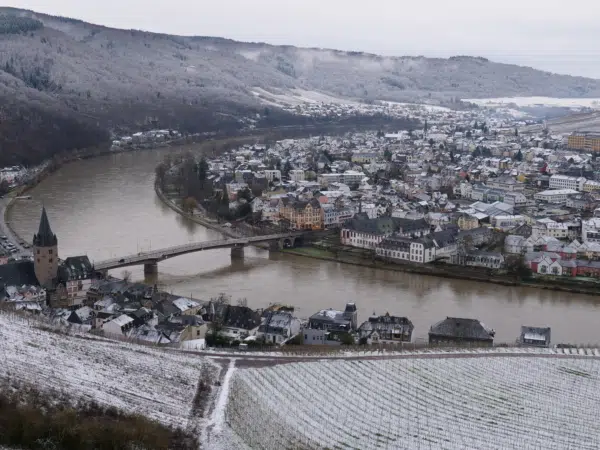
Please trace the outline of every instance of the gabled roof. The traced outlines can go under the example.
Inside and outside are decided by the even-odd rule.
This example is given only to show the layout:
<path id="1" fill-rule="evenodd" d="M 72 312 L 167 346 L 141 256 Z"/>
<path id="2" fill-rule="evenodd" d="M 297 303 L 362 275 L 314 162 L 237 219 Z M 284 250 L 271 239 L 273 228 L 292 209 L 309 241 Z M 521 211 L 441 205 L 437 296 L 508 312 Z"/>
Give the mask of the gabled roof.
<path id="1" fill-rule="evenodd" d="M 494 335 L 494 331 L 487 329 L 478 319 L 458 318 L 447 317 L 447 318 L 430 327 L 429 335 L 456 338 L 476 340 L 485 340 L 483 341 L 493 340 Z"/>
<path id="2" fill-rule="evenodd" d="M 133 318 L 125 314 L 123 314 L 112 320 L 112 322 L 113 322 L 119 326 L 122 327 L 128 324 L 134 320 Z"/>
<path id="3" fill-rule="evenodd" d="M 78 256 L 74 257 L 70 257 L 66 258 L 62 264 L 62 268 L 64 269 L 63 273 L 66 277 L 66 281 L 89 279 L 93 276 L 93 267 L 88 257 L 86 256 Z"/>
<path id="4" fill-rule="evenodd" d="M 18 261 L 1 265 L 0 266 L 0 285 L 4 284 L 7 286 L 16 285 L 20 286 L 23 285 L 33 285 L 38 286 L 39 284 L 35 274 L 33 261 L 26 260 L 28 261 Z"/>
<path id="5" fill-rule="evenodd" d="M 429 229 L 430 227 L 424 219 L 412 220 L 403 218 L 391 217 L 386 216 L 373 219 L 364 218 L 364 216 L 357 215 L 344 224 L 344 228 L 359 232 L 372 234 L 387 235 L 400 231 L 404 233 L 408 233 L 415 231 Z"/>
<path id="6" fill-rule="evenodd" d="M 243 306 L 224 305 L 220 312 L 221 312 L 223 319 L 223 326 L 228 327 L 245 329 L 246 330 L 251 330 L 258 327 L 261 322 L 261 317 L 259 313 L 247 307 Z"/>

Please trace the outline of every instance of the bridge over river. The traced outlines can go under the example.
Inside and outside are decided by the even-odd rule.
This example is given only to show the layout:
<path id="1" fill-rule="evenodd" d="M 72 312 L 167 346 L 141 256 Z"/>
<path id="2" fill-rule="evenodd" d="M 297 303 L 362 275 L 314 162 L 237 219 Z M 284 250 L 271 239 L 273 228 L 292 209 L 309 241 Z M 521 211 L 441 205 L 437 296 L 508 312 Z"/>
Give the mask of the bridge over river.
<path id="1" fill-rule="evenodd" d="M 227 239 L 199 242 L 171 247 L 145 252 L 140 252 L 136 254 L 95 262 L 93 267 L 100 272 L 107 272 L 108 270 L 131 266 L 144 265 L 144 274 L 153 274 L 157 273 L 158 267 L 158 262 L 186 254 L 207 250 L 225 248 L 231 248 L 231 253 L 232 257 L 243 257 L 244 247 L 248 245 L 252 245 L 264 243 L 269 243 L 274 248 L 291 248 L 303 243 L 305 238 L 309 235 L 314 235 L 312 231 L 292 231 L 283 233 Z"/>

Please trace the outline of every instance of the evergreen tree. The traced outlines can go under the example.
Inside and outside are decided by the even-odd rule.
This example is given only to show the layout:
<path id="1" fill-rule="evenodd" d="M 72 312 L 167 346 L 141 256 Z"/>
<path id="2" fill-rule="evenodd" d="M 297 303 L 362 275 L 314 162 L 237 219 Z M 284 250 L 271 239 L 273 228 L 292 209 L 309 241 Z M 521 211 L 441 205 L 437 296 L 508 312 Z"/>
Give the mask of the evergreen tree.
<path id="1" fill-rule="evenodd" d="M 288 159 L 284 164 L 282 172 L 282 176 L 287 178 L 289 176 L 289 172 L 293 169 L 292 168 L 291 164 Z"/>
<path id="2" fill-rule="evenodd" d="M 425 120 L 424 127 L 424 133 L 426 134 L 428 131 L 428 124 L 427 120 Z"/>
<path id="3" fill-rule="evenodd" d="M 518 129 L 516 128 L 515 127 L 514 133 L 515 137 L 518 137 L 519 135 Z"/>
<path id="4" fill-rule="evenodd" d="M 516 153 L 515 159 L 518 161 L 522 161 L 523 159 L 523 155 L 521 150 L 520 148 L 517 154 Z"/>
<path id="5" fill-rule="evenodd" d="M 205 158 L 203 156 L 197 165 L 198 179 L 202 181 L 206 180 L 208 169 L 209 167 L 207 162 Z"/>

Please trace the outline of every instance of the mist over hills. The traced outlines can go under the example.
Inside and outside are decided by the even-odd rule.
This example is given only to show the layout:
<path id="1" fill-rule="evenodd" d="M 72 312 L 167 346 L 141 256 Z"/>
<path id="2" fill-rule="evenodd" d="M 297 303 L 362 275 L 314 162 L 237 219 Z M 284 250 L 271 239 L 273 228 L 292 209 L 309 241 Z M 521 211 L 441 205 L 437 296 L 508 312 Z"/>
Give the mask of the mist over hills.
<path id="1" fill-rule="evenodd" d="M 109 139 L 109 131 L 136 131 L 150 127 L 171 127 L 190 132 L 240 128 L 239 117 L 263 113 L 265 106 L 256 94 L 256 88 L 279 94 L 295 89 L 318 92 L 341 98 L 357 100 L 432 101 L 465 98 L 511 96 L 600 97 L 600 80 L 552 74 L 530 68 L 491 62 L 483 58 L 460 56 L 447 59 L 416 57 L 384 57 L 364 53 L 240 42 L 213 37 L 184 37 L 130 30 L 113 29 L 76 20 L 50 16 L 12 8 L 0 8 L 0 163 L 17 162 L 33 163 L 58 151 L 90 146 Z M 293 119 L 282 115 L 281 121 Z"/>

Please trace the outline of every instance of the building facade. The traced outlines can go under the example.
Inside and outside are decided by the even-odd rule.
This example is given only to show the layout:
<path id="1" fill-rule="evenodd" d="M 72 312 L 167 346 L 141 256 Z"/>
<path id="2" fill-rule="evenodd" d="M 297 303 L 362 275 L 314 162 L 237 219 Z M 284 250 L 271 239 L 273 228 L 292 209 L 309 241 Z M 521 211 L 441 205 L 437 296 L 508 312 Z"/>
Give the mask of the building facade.
<path id="1" fill-rule="evenodd" d="M 569 149 L 596 152 L 600 152 L 600 134 L 591 132 L 576 132 L 568 137 L 568 141 L 567 145 Z"/>

